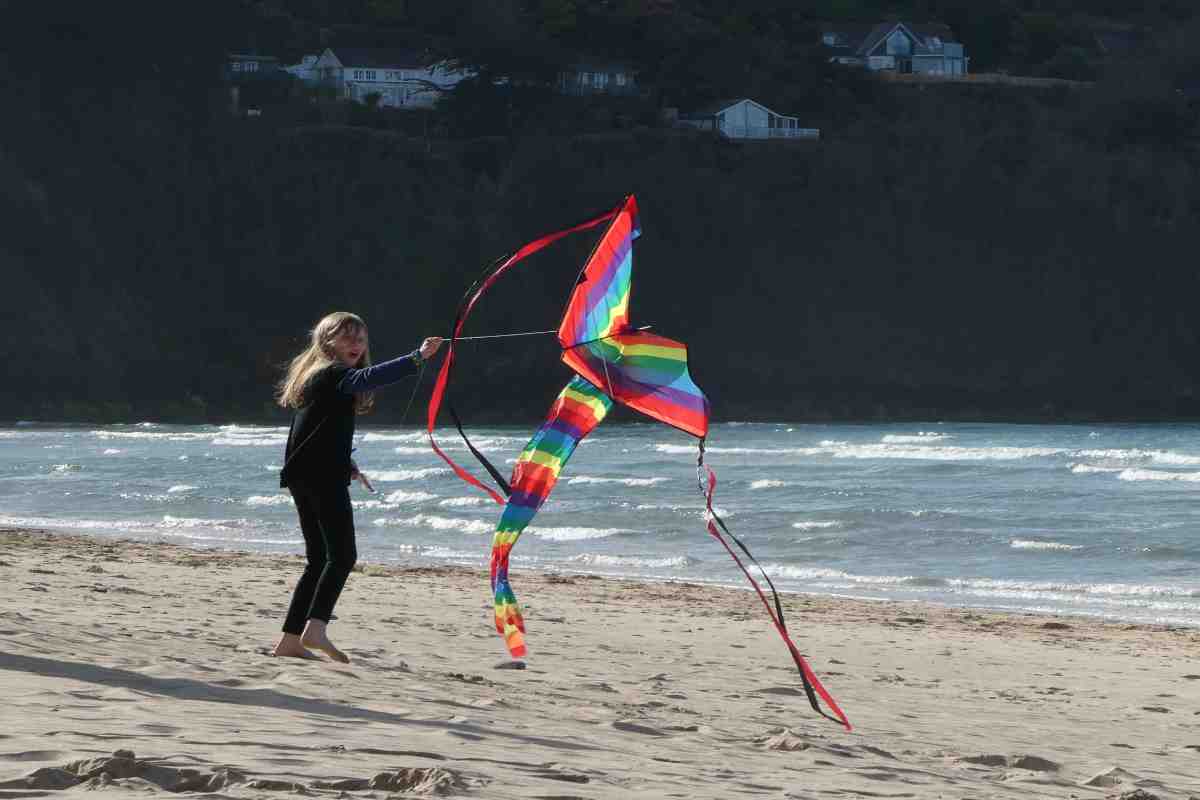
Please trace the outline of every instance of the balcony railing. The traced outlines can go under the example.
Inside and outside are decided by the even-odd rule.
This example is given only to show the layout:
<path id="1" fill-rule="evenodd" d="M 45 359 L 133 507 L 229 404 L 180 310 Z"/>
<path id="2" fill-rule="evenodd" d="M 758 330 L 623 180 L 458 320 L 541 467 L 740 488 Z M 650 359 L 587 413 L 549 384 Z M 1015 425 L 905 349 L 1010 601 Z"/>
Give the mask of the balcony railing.
<path id="1" fill-rule="evenodd" d="M 765 126 L 748 126 L 726 125 L 720 128 L 720 133 L 728 138 L 741 139 L 819 139 L 819 129 L 795 128 L 777 128 Z"/>

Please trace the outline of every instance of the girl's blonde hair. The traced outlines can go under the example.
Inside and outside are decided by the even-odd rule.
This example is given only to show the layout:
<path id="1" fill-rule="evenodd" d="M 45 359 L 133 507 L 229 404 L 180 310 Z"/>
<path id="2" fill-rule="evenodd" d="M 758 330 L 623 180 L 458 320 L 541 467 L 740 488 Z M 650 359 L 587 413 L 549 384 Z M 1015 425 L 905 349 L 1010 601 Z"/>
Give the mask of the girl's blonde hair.
<path id="1" fill-rule="evenodd" d="M 338 361 L 332 344 L 343 332 L 356 336 L 359 332 L 366 333 L 366 324 L 359 316 L 348 312 L 334 312 L 323 317 L 311 331 L 309 346 L 291 361 L 284 376 L 277 386 L 276 402 L 282 407 L 295 409 L 307 405 L 311 398 L 306 396 L 309 384 L 315 374 Z M 354 394 L 355 413 L 364 414 L 373 407 L 373 392 Z M 363 368 L 371 364 L 369 345 L 354 367 Z"/>

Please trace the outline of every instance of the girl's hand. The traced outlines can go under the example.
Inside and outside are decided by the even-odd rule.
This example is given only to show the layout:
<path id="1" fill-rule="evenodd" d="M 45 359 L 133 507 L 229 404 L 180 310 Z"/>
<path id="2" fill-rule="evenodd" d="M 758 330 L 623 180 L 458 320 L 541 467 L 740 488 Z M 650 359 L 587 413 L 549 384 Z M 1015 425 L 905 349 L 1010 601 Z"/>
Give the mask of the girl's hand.
<path id="1" fill-rule="evenodd" d="M 419 349 L 419 354 L 422 360 L 428 360 L 436 353 L 443 343 L 443 338 L 435 336 L 424 339 Z"/>
<path id="2" fill-rule="evenodd" d="M 351 465 L 352 469 L 351 474 L 352 479 L 355 479 L 361 482 L 364 487 L 371 493 L 376 493 L 370 481 L 359 469 L 357 465 L 354 461 L 351 461 Z"/>
<path id="3" fill-rule="evenodd" d="M 352 472 L 352 477 L 356 479 L 371 493 L 375 493 L 375 489 L 365 474 L 356 469 Z"/>

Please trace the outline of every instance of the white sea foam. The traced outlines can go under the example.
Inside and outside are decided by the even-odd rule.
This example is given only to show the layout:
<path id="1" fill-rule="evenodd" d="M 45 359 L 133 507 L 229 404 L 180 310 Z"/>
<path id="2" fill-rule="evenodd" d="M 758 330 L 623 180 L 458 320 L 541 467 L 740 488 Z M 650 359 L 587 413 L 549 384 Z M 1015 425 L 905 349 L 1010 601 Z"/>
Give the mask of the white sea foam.
<path id="1" fill-rule="evenodd" d="M 167 491 L 169 493 L 179 493 L 192 491 L 198 488 L 197 486 L 185 484 L 172 485 Z"/>
<path id="2" fill-rule="evenodd" d="M 752 490 L 758 490 L 772 488 L 779 488 L 787 485 L 784 481 L 772 479 L 760 479 L 752 482 L 749 487 Z"/>
<path id="3" fill-rule="evenodd" d="M 439 475 L 449 474 L 452 470 L 442 467 L 401 470 L 368 471 L 368 477 L 374 482 L 397 482 L 415 480 L 420 480 Z"/>
<path id="4" fill-rule="evenodd" d="M 479 496 L 461 497 L 449 498 L 439 501 L 438 505 L 445 507 L 471 507 L 483 505 L 492 502 L 487 498 Z"/>
<path id="5" fill-rule="evenodd" d="M 103 451 L 103 455 L 117 455 L 122 453 L 123 451 L 119 449 L 115 448 L 107 448 Z"/>
<path id="6" fill-rule="evenodd" d="M 1166 471 L 1136 468 L 1129 468 L 1121 471 L 1117 477 L 1122 481 L 1168 481 L 1191 482 L 1200 482 L 1200 472 L 1170 472 Z"/>
<path id="7" fill-rule="evenodd" d="M 841 521 L 832 520 L 830 521 L 801 521 L 792 523 L 792 528 L 800 530 L 812 530 L 836 528 L 842 525 Z"/>
<path id="8" fill-rule="evenodd" d="M 416 491 L 394 490 L 386 495 L 383 500 L 388 503 L 400 504 L 407 503 L 421 503 L 436 499 L 436 495 L 420 491 Z"/>
<path id="9" fill-rule="evenodd" d="M 74 472 L 83 470 L 83 466 L 79 464 L 65 463 L 63 464 L 56 464 L 51 466 L 51 471 L 55 473 L 61 473 L 59 474 Z"/>
<path id="10" fill-rule="evenodd" d="M 182 442 L 211 438 L 212 433 L 157 431 L 115 431 L 93 430 L 89 434 L 103 440 L 122 439 Z"/>
<path id="11" fill-rule="evenodd" d="M 834 588 L 889 586 L 920 590 L 948 591 L 982 596 L 1077 602 L 1085 596 L 1091 602 L 1105 602 L 1128 605 L 1130 601 L 1145 598 L 1200 598 L 1200 589 L 1172 585 L 1148 584 L 1061 582 L 974 578 L 940 578 L 913 576 L 875 575 L 858 575 L 839 570 L 772 563 L 763 564 L 765 572 L 773 577 L 804 581 L 812 585 Z M 1186 605 L 1191 610 L 1195 605 Z"/>
<path id="12" fill-rule="evenodd" d="M 155 493 L 131 492 L 122 492 L 117 495 L 122 499 L 152 502 L 168 502 L 176 498 L 167 494 Z"/>
<path id="13" fill-rule="evenodd" d="M 397 509 L 403 506 L 425 502 L 436 499 L 436 495 L 418 491 L 414 492 L 409 492 L 401 490 L 396 490 L 378 499 L 365 500 L 352 502 L 355 508 L 384 510 Z"/>
<path id="14" fill-rule="evenodd" d="M 1099 474 L 1120 472 L 1125 468 L 1119 467 L 1106 467 L 1079 463 L 1071 465 L 1071 472 L 1077 474 Z"/>
<path id="15" fill-rule="evenodd" d="M 669 478 L 664 477 L 642 478 L 619 478 L 584 476 L 575 476 L 568 479 L 569 484 L 619 484 L 631 487 L 639 487 L 654 486 L 669 480 Z"/>
<path id="16" fill-rule="evenodd" d="M 419 432 L 399 434 L 395 434 L 371 432 L 367 432 L 361 436 L 361 441 L 365 443 L 370 442 L 422 442 L 427 440 L 427 434 L 423 432 Z"/>
<path id="17" fill-rule="evenodd" d="M 234 423 L 217 426 L 219 430 L 235 433 L 246 433 L 255 434 L 265 432 L 281 432 L 286 434 L 289 429 L 287 426 L 273 426 L 245 425 Z"/>
<path id="18" fill-rule="evenodd" d="M 917 579 L 912 576 L 879 576 L 855 575 L 839 570 L 826 568 L 802 567 L 792 565 L 773 563 L 763 564 L 763 570 L 772 577 L 778 577 L 806 581 L 827 581 L 832 580 L 848 582 L 852 585 L 889 585 L 910 583 Z"/>
<path id="19" fill-rule="evenodd" d="M 1126 449 L 1095 449 L 1079 451 L 1078 456 L 1085 458 L 1106 461 L 1126 462 L 1133 461 L 1140 461 L 1169 466 L 1179 466 L 1200 465 L 1200 456 L 1170 451 L 1130 448 Z"/>
<path id="20" fill-rule="evenodd" d="M 951 439 L 953 437 L 947 434 L 935 432 L 923 432 L 915 434 L 892 434 L 884 435 L 881 440 L 883 443 L 902 444 L 922 444 Z"/>
<path id="21" fill-rule="evenodd" d="M 1169 451 L 1154 451 L 1151 455 L 1152 461 L 1157 464 L 1168 465 L 1185 466 L 1200 465 L 1200 456 L 1177 453 Z"/>
<path id="22" fill-rule="evenodd" d="M 637 533 L 628 529 L 610 528 L 595 528 L 576 526 L 568 526 L 566 527 L 529 527 L 527 532 L 546 540 L 564 542 L 590 539 L 605 538 L 624 533 Z"/>
<path id="23" fill-rule="evenodd" d="M 164 515 L 160 523 L 156 527 L 171 529 L 178 528 L 240 528 L 253 526 L 256 522 L 244 518 L 234 519 L 216 519 L 177 517 L 170 515 Z"/>
<path id="24" fill-rule="evenodd" d="M 278 494 L 274 495 L 258 495 L 252 496 L 246 499 L 245 504 L 252 506 L 283 506 L 293 504 L 292 496 L 284 494 Z"/>
<path id="25" fill-rule="evenodd" d="M 666 504 L 644 503 L 633 506 L 635 511 L 645 511 L 649 510 L 660 511 L 684 512 L 703 511 L 703 504 Z"/>
<path id="26" fill-rule="evenodd" d="M 14 527 L 27 527 L 57 529 L 86 530 L 102 530 L 131 531 L 155 527 L 155 523 L 137 520 L 62 519 L 45 517 L 30 517 L 0 516 L 0 525 Z"/>
<path id="27" fill-rule="evenodd" d="M 470 534 L 488 534 L 493 532 L 494 524 L 478 520 L 440 517 L 426 514 L 419 514 L 412 517 L 400 518 L 381 518 L 374 520 L 373 524 L 382 527 L 391 527 L 395 526 L 424 528 L 440 531 L 454 531 Z"/>
<path id="28" fill-rule="evenodd" d="M 1052 456 L 1067 452 L 1061 448 L 997 446 L 989 447 L 935 446 L 901 445 L 885 443 L 873 444 L 855 444 L 846 442 L 824 441 L 814 447 L 782 448 L 730 448 L 712 447 L 706 448 L 706 452 L 720 454 L 747 454 L 784 457 L 793 456 L 824 456 L 873 460 L 894 459 L 940 461 L 969 461 L 1014 460 Z M 654 446 L 657 452 L 671 454 L 683 454 L 693 452 L 691 448 L 681 445 L 659 444 Z"/>
<path id="29" fill-rule="evenodd" d="M 286 444 L 286 434 L 273 434 L 271 435 L 233 435 L 217 436 L 210 441 L 211 445 L 226 446 L 282 446 Z"/>
<path id="30" fill-rule="evenodd" d="M 697 565 L 701 561 L 685 555 L 662 557 L 638 556 L 628 556 L 584 553 L 568 558 L 569 562 L 595 566 L 624 568 L 679 569 Z"/>
<path id="31" fill-rule="evenodd" d="M 1010 542 L 1010 547 L 1014 549 L 1033 550 L 1066 551 L 1082 550 L 1082 545 L 1073 545 L 1050 541 L 1046 541 L 1015 539 Z"/>

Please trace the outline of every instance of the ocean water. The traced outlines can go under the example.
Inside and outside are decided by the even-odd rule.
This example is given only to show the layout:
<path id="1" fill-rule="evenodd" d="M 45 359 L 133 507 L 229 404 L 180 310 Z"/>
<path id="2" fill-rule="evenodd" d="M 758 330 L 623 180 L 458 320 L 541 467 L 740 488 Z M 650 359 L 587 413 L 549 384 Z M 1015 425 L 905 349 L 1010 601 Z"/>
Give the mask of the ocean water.
<path id="1" fill-rule="evenodd" d="M 728 423 L 710 431 L 707 461 L 718 474 L 716 505 L 731 530 L 747 544 L 781 590 L 844 596 L 927 601 L 957 606 L 1090 615 L 1121 620 L 1200 626 L 1200 425 L 813 424 Z M 287 428 L 246 426 L 173 426 L 145 423 L 101 427 L 24 424 L 0 428 L 0 523 L 261 552 L 303 552 L 290 497 L 276 485 Z M 512 576 L 519 594 L 522 570 L 538 569 L 743 586 L 744 580 L 724 550 L 705 532 L 702 497 L 696 485 L 695 440 L 662 425 L 604 425 L 579 447 L 547 504 L 514 550 Z M 376 495 L 352 486 L 361 560 L 382 563 L 486 565 L 498 507 L 483 494 L 458 480 L 430 450 L 422 431 L 368 427 L 358 433 L 356 459 L 376 485 Z M 512 463 L 532 432 L 531 427 L 475 429 L 472 441 L 499 466 Z M 466 467 L 475 464 L 450 430 L 438 439 Z"/>

